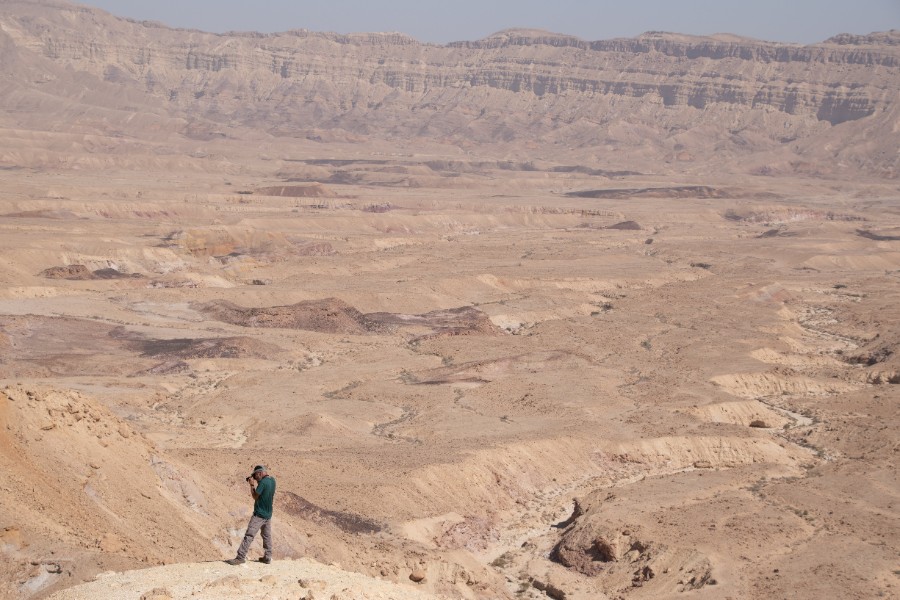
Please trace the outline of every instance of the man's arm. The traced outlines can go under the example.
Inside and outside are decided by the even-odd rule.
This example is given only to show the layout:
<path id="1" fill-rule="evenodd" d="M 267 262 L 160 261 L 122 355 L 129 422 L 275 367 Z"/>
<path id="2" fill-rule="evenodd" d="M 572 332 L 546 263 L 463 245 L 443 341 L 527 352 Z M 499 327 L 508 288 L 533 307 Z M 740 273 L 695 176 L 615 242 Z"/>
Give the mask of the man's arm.
<path id="1" fill-rule="evenodd" d="M 251 489 L 250 491 L 252 496 L 254 500 L 256 500 L 260 497 L 256 490 L 258 483 L 259 482 L 257 482 L 251 478 L 250 482 L 249 482 Z"/>

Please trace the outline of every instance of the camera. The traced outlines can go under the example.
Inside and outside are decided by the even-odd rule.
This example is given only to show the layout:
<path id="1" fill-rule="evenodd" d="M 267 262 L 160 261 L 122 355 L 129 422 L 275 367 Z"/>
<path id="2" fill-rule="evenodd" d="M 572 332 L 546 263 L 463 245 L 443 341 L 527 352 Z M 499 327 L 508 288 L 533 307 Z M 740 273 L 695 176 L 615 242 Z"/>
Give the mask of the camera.
<path id="1" fill-rule="evenodd" d="M 245 480 L 246 482 L 250 483 L 250 482 L 253 477 L 252 474 L 251 476 L 247 476 Z"/>

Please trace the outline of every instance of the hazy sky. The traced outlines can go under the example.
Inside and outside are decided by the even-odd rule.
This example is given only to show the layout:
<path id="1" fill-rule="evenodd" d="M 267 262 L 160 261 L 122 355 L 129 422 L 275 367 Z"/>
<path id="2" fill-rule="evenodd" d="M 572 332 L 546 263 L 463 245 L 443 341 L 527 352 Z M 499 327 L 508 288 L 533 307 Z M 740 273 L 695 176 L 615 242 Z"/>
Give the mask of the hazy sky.
<path id="1" fill-rule="evenodd" d="M 367 31 L 399 31 L 426 42 L 445 43 L 451 41 L 479 39 L 500 30 L 513 27 L 539 28 L 592 40 L 634 36 L 650 29 L 701 35 L 726 32 L 773 41 L 813 43 L 843 32 L 859 34 L 900 28 L 900 0 L 440 0 L 196 0 L 86 0 L 81 3 L 102 8 L 120 16 L 161 21 L 168 25 L 221 33 L 228 30 L 271 32 L 305 28 L 316 31 L 356 32 Z"/>

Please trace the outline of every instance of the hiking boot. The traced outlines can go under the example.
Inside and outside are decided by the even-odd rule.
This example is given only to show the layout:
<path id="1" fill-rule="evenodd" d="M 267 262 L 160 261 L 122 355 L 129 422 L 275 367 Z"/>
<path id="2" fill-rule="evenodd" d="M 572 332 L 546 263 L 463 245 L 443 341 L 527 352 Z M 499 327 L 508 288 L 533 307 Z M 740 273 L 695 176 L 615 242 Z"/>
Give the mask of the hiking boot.
<path id="1" fill-rule="evenodd" d="M 243 564 L 247 561 L 246 560 L 242 558 L 235 557 L 235 558 L 229 560 L 223 561 L 227 563 L 227 564 L 235 566 Z"/>
<path id="2" fill-rule="evenodd" d="M 258 558 L 258 561 L 265 564 L 270 564 L 272 561 L 273 560 L 269 557 L 264 557 L 266 556 Z"/>

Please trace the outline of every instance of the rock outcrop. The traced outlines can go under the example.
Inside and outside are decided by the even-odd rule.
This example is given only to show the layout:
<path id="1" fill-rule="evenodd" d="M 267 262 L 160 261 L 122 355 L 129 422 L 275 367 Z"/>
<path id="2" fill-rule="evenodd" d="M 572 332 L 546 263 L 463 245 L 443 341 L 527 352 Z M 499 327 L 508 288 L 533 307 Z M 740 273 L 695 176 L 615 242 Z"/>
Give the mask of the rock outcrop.
<path id="1" fill-rule="evenodd" d="M 184 563 L 121 573 L 105 573 L 96 577 L 94 581 L 64 590 L 51 596 L 52 600 L 65 600 L 137 598 L 152 600 L 206 599 L 210 600 L 239 599 L 251 597 L 283 597 L 307 599 L 319 598 L 343 600 L 434 600 L 437 596 L 413 588 L 409 585 L 401 585 L 353 573 L 305 559 L 276 561 L 269 565 L 250 563 L 240 567 L 233 567 L 222 562 Z"/>

